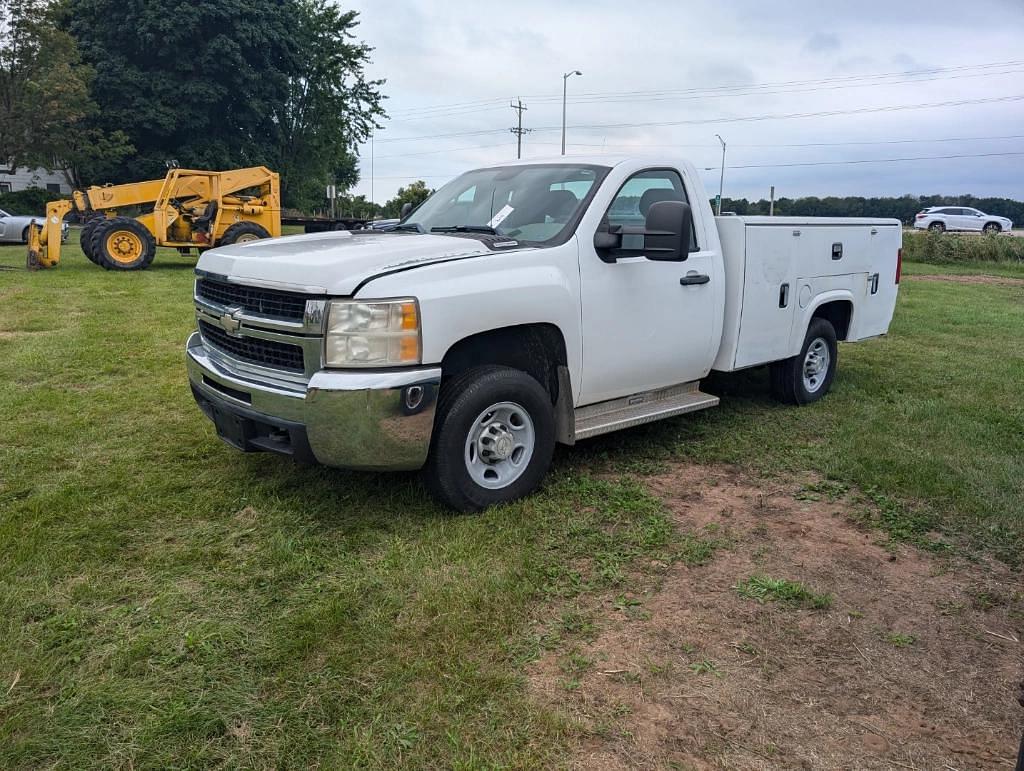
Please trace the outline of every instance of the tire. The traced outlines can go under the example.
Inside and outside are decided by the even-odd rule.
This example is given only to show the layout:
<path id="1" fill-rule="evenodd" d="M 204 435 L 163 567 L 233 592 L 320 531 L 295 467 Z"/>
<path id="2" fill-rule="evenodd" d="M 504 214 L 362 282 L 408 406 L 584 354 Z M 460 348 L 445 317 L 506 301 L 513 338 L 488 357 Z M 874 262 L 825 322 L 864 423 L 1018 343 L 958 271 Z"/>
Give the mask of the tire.
<path id="1" fill-rule="evenodd" d="M 82 250 L 89 261 L 95 264 L 100 265 L 94 256 L 92 245 L 92 237 L 95 230 L 99 225 L 103 224 L 106 220 L 100 217 L 95 217 L 86 221 L 81 228 L 79 243 Z"/>
<path id="2" fill-rule="evenodd" d="M 253 222 L 237 222 L 227 228 L 220 240 L 218 241 L 217 246 L 223 246 L 270 238 L 271 234 L 262 226 Z"/>
<path id="3" fill-rule="evenodd" d="M 987 234 L 993 235 L 1001 233 L 1001 227 L 998 223 L 994 222 L 988 222 L 983 228 L 983 232 Z"/>
<path id="4" fill-rule="evenodd" d="M 21 240 L 23 244 L 28 244 L 29 238 L 29 227 L 26 227 L 22 232 Z"/>
<path id="5" fill-rule="evenodd" d="M 943 222 L 933 222 L 928 225 L 928 230 L 934 233 L 941 233 L 945 232 L 946 228 Z"/>
<path id="6" fill-rule="evenodd" d="M 770 368 L 772 396 L 780 402 L 797 405 L 806 405 L 821 399 L 829 391 L 835 376 L 838 354 L 836 333 L 831 323 L 824 318 L 813 318 L 809 327 L 800 352 L 797 356 L 773 363 Z M 816 364 L 818 369 L 813 375 L 809 372 Z"/>
<path id="7" fill-rule="evenodd" d="M 151 264 L 155 256 L 156 246 L 154 237 L 142 223 L 132 218 L 118 217 L 99 224 L 93 231 L 91 242 L 94 261 L 105 269 L 126 271 L 146 269 Z"/>
<path id="8" fill-rule="evenodd" d="M 462 512 L 478 512 L 491 506 L 524 497 L 538 488 L 550 465 L 555 443 L 555 417 L 550 395 L 540 383 L 524 372 L 504 366 L 482 366 L 462 373 L 443 385 L 440 395 L 430 451 L 423 473 L 426 487 L 441 504 Z M 514 462 L 518 452 L 521 462 Z"/>

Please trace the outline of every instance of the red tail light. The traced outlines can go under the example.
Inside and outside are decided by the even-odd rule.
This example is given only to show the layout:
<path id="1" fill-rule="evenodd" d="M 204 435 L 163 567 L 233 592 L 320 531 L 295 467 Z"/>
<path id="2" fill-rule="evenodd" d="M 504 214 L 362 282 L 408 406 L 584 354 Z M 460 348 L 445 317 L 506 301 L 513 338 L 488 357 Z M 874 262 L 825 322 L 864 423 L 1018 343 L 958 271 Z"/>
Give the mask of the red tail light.
<path id="1" fill-rule="evenodd" d="M 897 260 L 895 278 L 895 285 L 900 283 L 902 267 L 902 248 L 899 248 L 897 254 Z"/>
<path id="2" fill-rule="evenodd" d="M 926 215 L 924 212 L 916 214 L 915 218 L 918 219 L 924 218 Z"/>

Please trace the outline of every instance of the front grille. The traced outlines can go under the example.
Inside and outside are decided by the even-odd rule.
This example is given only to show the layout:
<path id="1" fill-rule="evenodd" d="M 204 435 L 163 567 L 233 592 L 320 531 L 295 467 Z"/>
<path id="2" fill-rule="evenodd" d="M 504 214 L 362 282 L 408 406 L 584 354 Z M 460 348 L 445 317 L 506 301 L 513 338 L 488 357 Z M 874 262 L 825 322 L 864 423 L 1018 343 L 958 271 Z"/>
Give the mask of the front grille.
<path id="1" fill-rule="evenodd" d="M 196 288 L 197 296 L 226 307 L 238 307 L 250 312 L 276 318 L 300 321 L 304 319 L 306 300 L 312 298 L 303 294 L 248 286 L 219 281 L 207 278 L 197 280 Z"/>
<path id="2" fill-rule="evenodd" d="M 251 337 L 233 337 L 223 330 L 204 321 L 199 321 L 199 327 L 204 339 L 209 344 L 239 359 L 263 366 L 300 372 L 304 371 L 303 349 L 297 345 Z"/>

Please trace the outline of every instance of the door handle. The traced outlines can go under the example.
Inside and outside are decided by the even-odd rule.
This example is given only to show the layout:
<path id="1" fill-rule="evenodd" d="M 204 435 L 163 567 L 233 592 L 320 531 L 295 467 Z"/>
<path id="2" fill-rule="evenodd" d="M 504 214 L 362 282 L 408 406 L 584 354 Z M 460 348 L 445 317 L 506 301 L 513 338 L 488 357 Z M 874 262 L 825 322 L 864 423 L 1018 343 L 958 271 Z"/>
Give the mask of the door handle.
<path id="1" fill-rule="evenodd" d="M 680 278 L 680 285 L 688 286 L 689 285 L 702 285 L 710 282 L 710 276 L 706 274 L 702 274 L 690 271 L 686 276 Z"/>

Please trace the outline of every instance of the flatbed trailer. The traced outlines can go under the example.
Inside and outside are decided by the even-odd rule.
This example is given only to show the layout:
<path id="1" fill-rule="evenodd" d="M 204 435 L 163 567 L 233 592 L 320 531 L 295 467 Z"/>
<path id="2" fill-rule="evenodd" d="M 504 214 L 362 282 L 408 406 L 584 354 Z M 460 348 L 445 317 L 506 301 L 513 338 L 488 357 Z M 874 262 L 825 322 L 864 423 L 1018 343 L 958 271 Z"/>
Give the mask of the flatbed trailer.
<path id="1" fill-rule="evenodd" d="M 282 215 L 281 224 L 285 226 L 302 226 L 305 233 L 313 233 L 331 231 L 350 231 L 367 229 L 371 221 L 366 219 L 351 217 L 324 217 L 286 216 Z"/>

